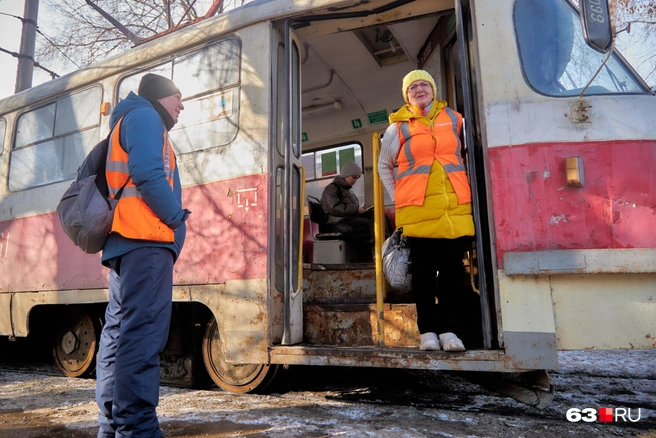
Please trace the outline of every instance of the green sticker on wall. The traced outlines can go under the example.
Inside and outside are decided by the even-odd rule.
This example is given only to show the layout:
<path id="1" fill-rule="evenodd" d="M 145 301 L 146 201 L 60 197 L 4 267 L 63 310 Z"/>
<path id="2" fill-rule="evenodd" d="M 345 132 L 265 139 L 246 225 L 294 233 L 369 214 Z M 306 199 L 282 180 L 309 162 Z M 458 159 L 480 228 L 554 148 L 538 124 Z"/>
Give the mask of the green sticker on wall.
<path id="1" fill-rule="evenodd" d="M 339 155 L 340 167 L 343 167 L 346 162 L 354 162 L 355 160 L 355 149 L 351 148 L 347 149 L 344 149 L 339 151 Z"/>
<path id="2" fill-rule="evenodd" d="M 369 122 L 370 125 L 374 125 L 386 123 L 388 122 L 388 115 L 386 110 L 383 110 L 375 112 L 369 113 L 367 115 Z"/>
<path id="3" fill-rule="evenodd" d="M 361 119 L 358 118 L 356 119 L 351 120 L 352 125 L 353 129 L 358 129 L 362 128 L 362 124 Z"/>
<path id="4" fill-rule="evenodd" d="M 307 142 L 308 140 L 308 136 L 306 132 L 303 132 L 302 135 L 302 142 Z"/>
<path id="5" fill-rule="evenodd" d="M 321 172 L 322 176 L 333 175 L 337 174 L 337 155 L 335 151 L 330 153 L 326 153 L 321 155 Z"/>

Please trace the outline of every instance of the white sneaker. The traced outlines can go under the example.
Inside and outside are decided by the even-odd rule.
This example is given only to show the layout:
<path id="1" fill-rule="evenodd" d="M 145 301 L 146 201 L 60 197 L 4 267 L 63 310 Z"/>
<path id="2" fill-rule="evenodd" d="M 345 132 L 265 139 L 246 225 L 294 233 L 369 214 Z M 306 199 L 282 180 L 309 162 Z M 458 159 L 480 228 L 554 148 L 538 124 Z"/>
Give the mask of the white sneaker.
<path id="1" fill-rule="evenodd" d="M 439 335 L 439 339 L 441 343 L 444 352 L 445 351 L 453 352 L 457 352 L 466 351 L 463 343 L 454 333 L 448 332 Z"/>
<path id="2" fill-rule="evenodd" d="M 421 334 L 421 339 L 420 350 L 424 350 L 439 351 L 440 349 L 440 342 L 436 334 L 431 332 Z"/>

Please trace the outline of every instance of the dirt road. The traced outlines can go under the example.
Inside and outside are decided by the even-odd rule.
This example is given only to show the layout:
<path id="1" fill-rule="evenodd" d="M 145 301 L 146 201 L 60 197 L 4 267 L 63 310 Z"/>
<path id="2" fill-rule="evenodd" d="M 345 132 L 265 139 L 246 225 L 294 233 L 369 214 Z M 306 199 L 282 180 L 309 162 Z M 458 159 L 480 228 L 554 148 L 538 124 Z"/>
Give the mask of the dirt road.
<path id="1" fill-rule="evenodd" d="M 236 395 L 217 390 L 196 390 L 162 387 L 158 414 L 166 437 L 223 437 L 240 436 L 263 437 L 426 437 L 556 437 L 623 436 L 656 437 L 656 351 L 635 351 L 613 352 L 560 352 L 561 370 L 551 373 L 552 382 L 556 387 L 556 395 L 551 405 L 543 410 L 526 406 L 492 391 L 486 381 L 469 374 L 402 370 L 382 370 L 343 368 L 292 367 L 281 372 L 271 393 L 267 395 Z M 0 438 L 71 438 L 94 437 L 97 431 L 93 379 L 73 379 L 43 374 L 43 368 L 19 372 L 7 369 L 0 371 Z M 629 408 L 633 419 L 640 413 L 640 421 L 569 423 L 565 417 L 569 408 Z"/>

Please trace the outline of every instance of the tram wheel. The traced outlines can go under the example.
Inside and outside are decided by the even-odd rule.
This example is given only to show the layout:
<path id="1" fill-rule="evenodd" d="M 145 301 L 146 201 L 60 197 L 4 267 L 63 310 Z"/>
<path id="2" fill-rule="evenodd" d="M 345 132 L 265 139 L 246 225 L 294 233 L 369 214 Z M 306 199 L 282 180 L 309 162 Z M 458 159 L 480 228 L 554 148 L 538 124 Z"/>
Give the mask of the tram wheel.
<path id="1" fill-rule="evenodd" d="M 278 369 L 278 365 L 260 364 L 244 364 L 236 365 L 226 362 L 224 355 L 223 345 L 216 320 L 213 318 L 208 324 L 203 338 L 202 349 L 203 358 L 206 369 L 211 378 L 218 386 L 224 390 L 237 393 L 260 392 L 272 381 Z"/>
<path id="2" fill-rule="evenodd" d="M 78 309 L 73 309 L 66 312 L 64 318 L 57 331 L 53 345 L 53 354 L 54 360 L 58 368 L 68 377 L 84 377 L 88 376 L 95 371 L 95 359 L 98 348 L 98 329 L 89 316 L 85 311 Z"/>

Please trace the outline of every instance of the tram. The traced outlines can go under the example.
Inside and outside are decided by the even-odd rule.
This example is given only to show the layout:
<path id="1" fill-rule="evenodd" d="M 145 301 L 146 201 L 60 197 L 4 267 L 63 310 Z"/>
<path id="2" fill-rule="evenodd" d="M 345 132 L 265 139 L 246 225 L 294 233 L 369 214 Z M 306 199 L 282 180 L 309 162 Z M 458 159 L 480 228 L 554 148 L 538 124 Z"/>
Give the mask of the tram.
<path id="1" fill-rule="evenodd" d="M 320 365 L 474 371 L 521 377 L 537 394 L 537 404 L 546 404 L 553 394 L 547 372 L 558 367 L 557 350 L 656 348 L 656 181 L 656 97 L 612 45 L 605 53 L 591 46 L 576 6 L 565 0 L 257 0 L 144 43 L 120 55 L 4 99 L 0 109 L 0 335 L 14 339 L 36 333 L 52 336 L 53 358 L 66 376 L 91 375 L 108 294 L 108 270 L 100 265 L 100 256 L 82 253 L 63 234 L 54 208 L 89 149 L 107 135 L 110 109 L 137 86 L 142 75 L 152 72 L 170 77 L 181 88 L 185 109 L 170 136 L 178 157 L 185 207 L 193 211 L 183 252 L 175 266 L 171 332 L 162 361 L 162 378 L 196 386 L 208 375 L 222 389 L 239 392 L 262 391 L 281 365 Z M 376 177 L 375 142 L 388 126 L 388 115 L 404 104 L 400 89 L 403 75 L 421 67 L 436 79 L 437 96 L 465 116 L 464 149 L 472 189 L 477 239 L 467 258 L 470 292 L 463 300 L 461 320 L 467 328 L 465 352 L 420 351 L 413 300 L 409 293 L 386 289 L 374 259 L 357 258 L 341 238 L 323 239 L 308 214 L 306 197 L 319 195 L 345 162 L 356 161 L 365 171 L 353 188 L 363 204 L 394 218 L 394 195 L 383 191 Z"/>

